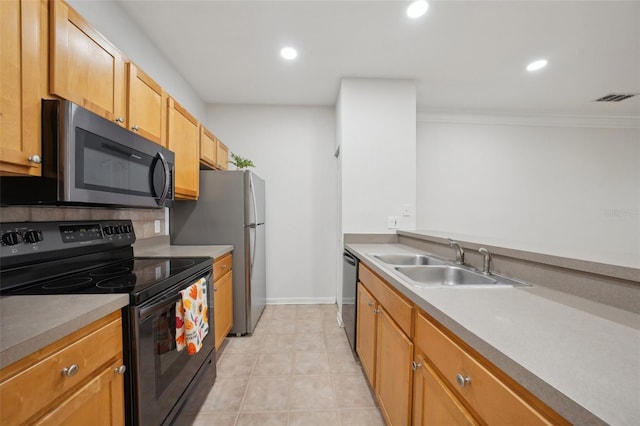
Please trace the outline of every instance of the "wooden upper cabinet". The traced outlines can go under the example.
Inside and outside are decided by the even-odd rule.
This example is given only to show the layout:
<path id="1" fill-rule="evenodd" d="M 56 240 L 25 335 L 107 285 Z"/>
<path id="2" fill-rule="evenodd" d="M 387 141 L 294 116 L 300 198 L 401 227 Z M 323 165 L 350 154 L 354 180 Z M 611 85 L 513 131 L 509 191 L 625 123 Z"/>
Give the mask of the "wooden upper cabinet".
<path id="1" fill-rule="evenodd" d="M 126 126 L 125 88 L 125 65 L 124 56 L 86 21 L 83 17 L 61 0 L 55 0 L 50 3 L 50 89 L 51 93 L 69 100 L 121 125 Z"/>
<path id="2" fill-rule="evenodd" d="M 217 167 L 222 170 L 228 170 L 228 159 L 229 151 L 226 145 L 223 144 L 220 140 L 216 139 L 216 151 Z"/>
<path id="3" fill-rule="evenodd" d="M 129 129 L 148 139 L 153 141 L 161 145 L 166 146 L 166 110 L 165 106 L 167 97 L 166 93 L 159 84 L 154 81 L 134 64 L 130 62 L 127 65 L 127 74 L 128 80 L 127 89 L 127 121 Z"/>
<path id="4" fill-rule="evenodd" d="M 0 88 L 0 174 L 18 174 L 39 176 L 41 172 L 40 160 L 41 152 L 40 133 L 41 81 L 46 74 L 46 62 L 43 57 L 46 53 L 46 4 L 38 0 L 1 0 L 0 5 L 0 65 L 1 69 Z"/>
<path id="5" fill-rule="evenodd" d="M 204 165 L 207 168 L 217 168 L 217 148 L 216 144 L 217 138 L 207 129 L 201 125 L 200 128 L 200 163 Z"/>
<path id="6" fill-rule="evenodd" d="M 177 102 L 173 98 L 169 97 L 167 103 L 168 107 L 167 112 L 167 147 L 175 153 L 175 199 L 197 199 L 199 192 L 199 161 L 200 157 L 199 148 L 199 122 L 185 109 Z"/>

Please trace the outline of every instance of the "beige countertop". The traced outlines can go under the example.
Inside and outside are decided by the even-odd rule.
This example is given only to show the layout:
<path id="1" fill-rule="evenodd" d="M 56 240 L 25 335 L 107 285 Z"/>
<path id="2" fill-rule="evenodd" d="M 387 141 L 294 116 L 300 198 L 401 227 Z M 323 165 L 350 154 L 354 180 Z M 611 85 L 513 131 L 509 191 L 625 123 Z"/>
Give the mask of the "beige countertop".
<path id="1" fill-rule="evenodd" d="M 130 297 L 126 294 L 113 294 L 93 295 L 36 295 L 0 297 L 0 368 L 7 366 L 107 315 L 122 308 L 128 304 Z"/>
<path id="2" fill-rule="evenodd" d="M 574 424 L 598 424 L 627 425 L 636 424 L 640 414 L 640 315 L 540 286 L 513 288 L 470 288 L 452 287 L 416 288 L 389 266 L 372 257 L 368 253 L 425 253 L 420 250 L 400 244 L 346 244 L 348 248 L 363 262 L 419 306 L 531 392 Z"/>
<path id="3" fill-rule="evenodd" d="M 170 256 L 172 257 L 195 256 L 209 256 L 215 259 L 232 251 L 234 246 L 230 245 L 186 245 L 182 246 L 178 245 L 159 245 L 150 247 L 138 246 L 134 246 L 134 255 L 147 257 L 151 256 L 160 257 Z"/>

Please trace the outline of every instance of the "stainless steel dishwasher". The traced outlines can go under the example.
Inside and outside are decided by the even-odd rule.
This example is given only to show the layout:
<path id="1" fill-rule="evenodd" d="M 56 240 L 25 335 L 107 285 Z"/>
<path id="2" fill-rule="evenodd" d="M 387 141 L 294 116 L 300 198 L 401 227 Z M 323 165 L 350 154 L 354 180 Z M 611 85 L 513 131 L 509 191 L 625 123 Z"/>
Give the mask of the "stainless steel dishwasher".
<path id="1" fill-rule="evenodd" d="M 357 293 L 358 267 L 359 261 L 357 257 L 345 249 L 343 255 L 343 275 L 342 298 L 342 320 L 344 325 L 344 329 L 354 354 L 356 353 L 356 325 Z"/>

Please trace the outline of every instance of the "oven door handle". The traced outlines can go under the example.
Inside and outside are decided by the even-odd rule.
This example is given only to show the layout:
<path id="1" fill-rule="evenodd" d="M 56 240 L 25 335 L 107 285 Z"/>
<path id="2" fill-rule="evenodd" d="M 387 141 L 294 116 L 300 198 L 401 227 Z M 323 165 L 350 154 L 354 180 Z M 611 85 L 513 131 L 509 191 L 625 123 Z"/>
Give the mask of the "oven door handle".
<path id="1" fill-rule="evenodd" d="M 174 304 L 181 299 L 181 294 L 179 293 L 166 296 L 158 300 L 153 302 L 139 310 L 138 315 L 139 320 L 143 321 L 155 313 L 160 311 L 165 310 L 168 305 Z"/>

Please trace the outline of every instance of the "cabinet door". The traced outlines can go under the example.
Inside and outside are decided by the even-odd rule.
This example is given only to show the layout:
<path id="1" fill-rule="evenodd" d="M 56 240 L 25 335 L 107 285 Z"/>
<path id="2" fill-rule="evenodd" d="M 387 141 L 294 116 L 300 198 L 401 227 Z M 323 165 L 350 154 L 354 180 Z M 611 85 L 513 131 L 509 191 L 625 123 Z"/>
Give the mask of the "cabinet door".
<path id="1" fill-rule="evenodd" d="M 125 66 L 123 55 L 74 10 L 61 0 L 55 0 L 50 3 L 51 23 L 50 32 L 51 40 L 50 87 L 52 93 L 77 104 L 125 127 Z"/>
<path id="2" fill-rule="evenodd" d="M 440 379 L 432 368 L 425 360 L 424 355 L 418 352 L 415 358 L 417 368 L 414 373 L 413 382 L 413 426 L 467 425 L 477 425 L 477 422 L 455 396 Z"/>
<path id="3" fill-rule="evenodd" d="M 37 176 L 41 174 L 40 159 L 41 154 L 40 133 L 40 106 L 41 100 L 40 87 L 42 75 L 46 67 L 41 66 L 41 52 L 47 47 L 42 45 L 41 34 L 44 23 L 44 19 L 40 0 L 1 0 L 0 5 L 0 63 L 2 79 L 0 78 L 0 170 L 4 174 L 20 174 Z"/>
<path id="4" fill-rule="evenodd" d="M 232 271 L 229 271 L 218 280 L 214 282 L 214 308 L 215 330 L 215 345 L 217 351 L 231 329 L 233 324 L 233 296 Z"/>
<path id="5" fill-rule="evenodd" d="M 216 168 L 217 164 L 217 143 L 216 145 L 217 138 L 207 129 L 201 125 L 200 130 L 200 162 L 210 168 Z"/>
<path id="6" fill-rule="evenodd" d="M 228 154 L 229 154 L 227 146 L 223 144 L 220 140 L 216 139 L 216 151 L 217 151 L 216 155 L 217 167 L 222 170 L 228 170 Z"/>
<path id="7" fill-rule="evenodd" d="M 128 123 L 129 129 L 148 139 L 153 141 L 161 145 L 166 146 L 166 107 L 165 109 L 167 95 L 162 88 L 146 74 L 139 69 L 135 64 L 130 62 L 127 64 L 128 70 L 128 91 L 127 95 L 128 115 Z"/>
<path id="8" fill-rule="evenodd" d="M 123 364 L 121 359 L 108 366 L 94 378 L 80 388 L 72 395 L 44 417 L 34 423 L 38 425 L 78 425 L 109 426 L 124 425 L 124 376 L 114 371 Z"/>
<path id="9" fill-rule="evenodd" d="M 175 199 L 197 199 L 199 192 L 199 123 L 192 115 L 172 98 L 168 98 L 168 148 L 175 153 Z"/>
<path id="10" fill-rule="evenodd" d="M 361 283 L 358 283 L 357 306 L 357 315 L 356 348 L 361 363 L 371 385 L 373 386 L 375 377 L 376 333 L 376 302 L 373 297 Z"/>
<path id="11" fill-rule="evenodd" d="M 375 385 L 375 390 L 384 417 L 389 425 L 409 425 L 410 417 L 412 382 L 412 376 L 411 363 L 413 355 L 413 343 L 380 305 L 378 309 L 377 322 Z"/>

